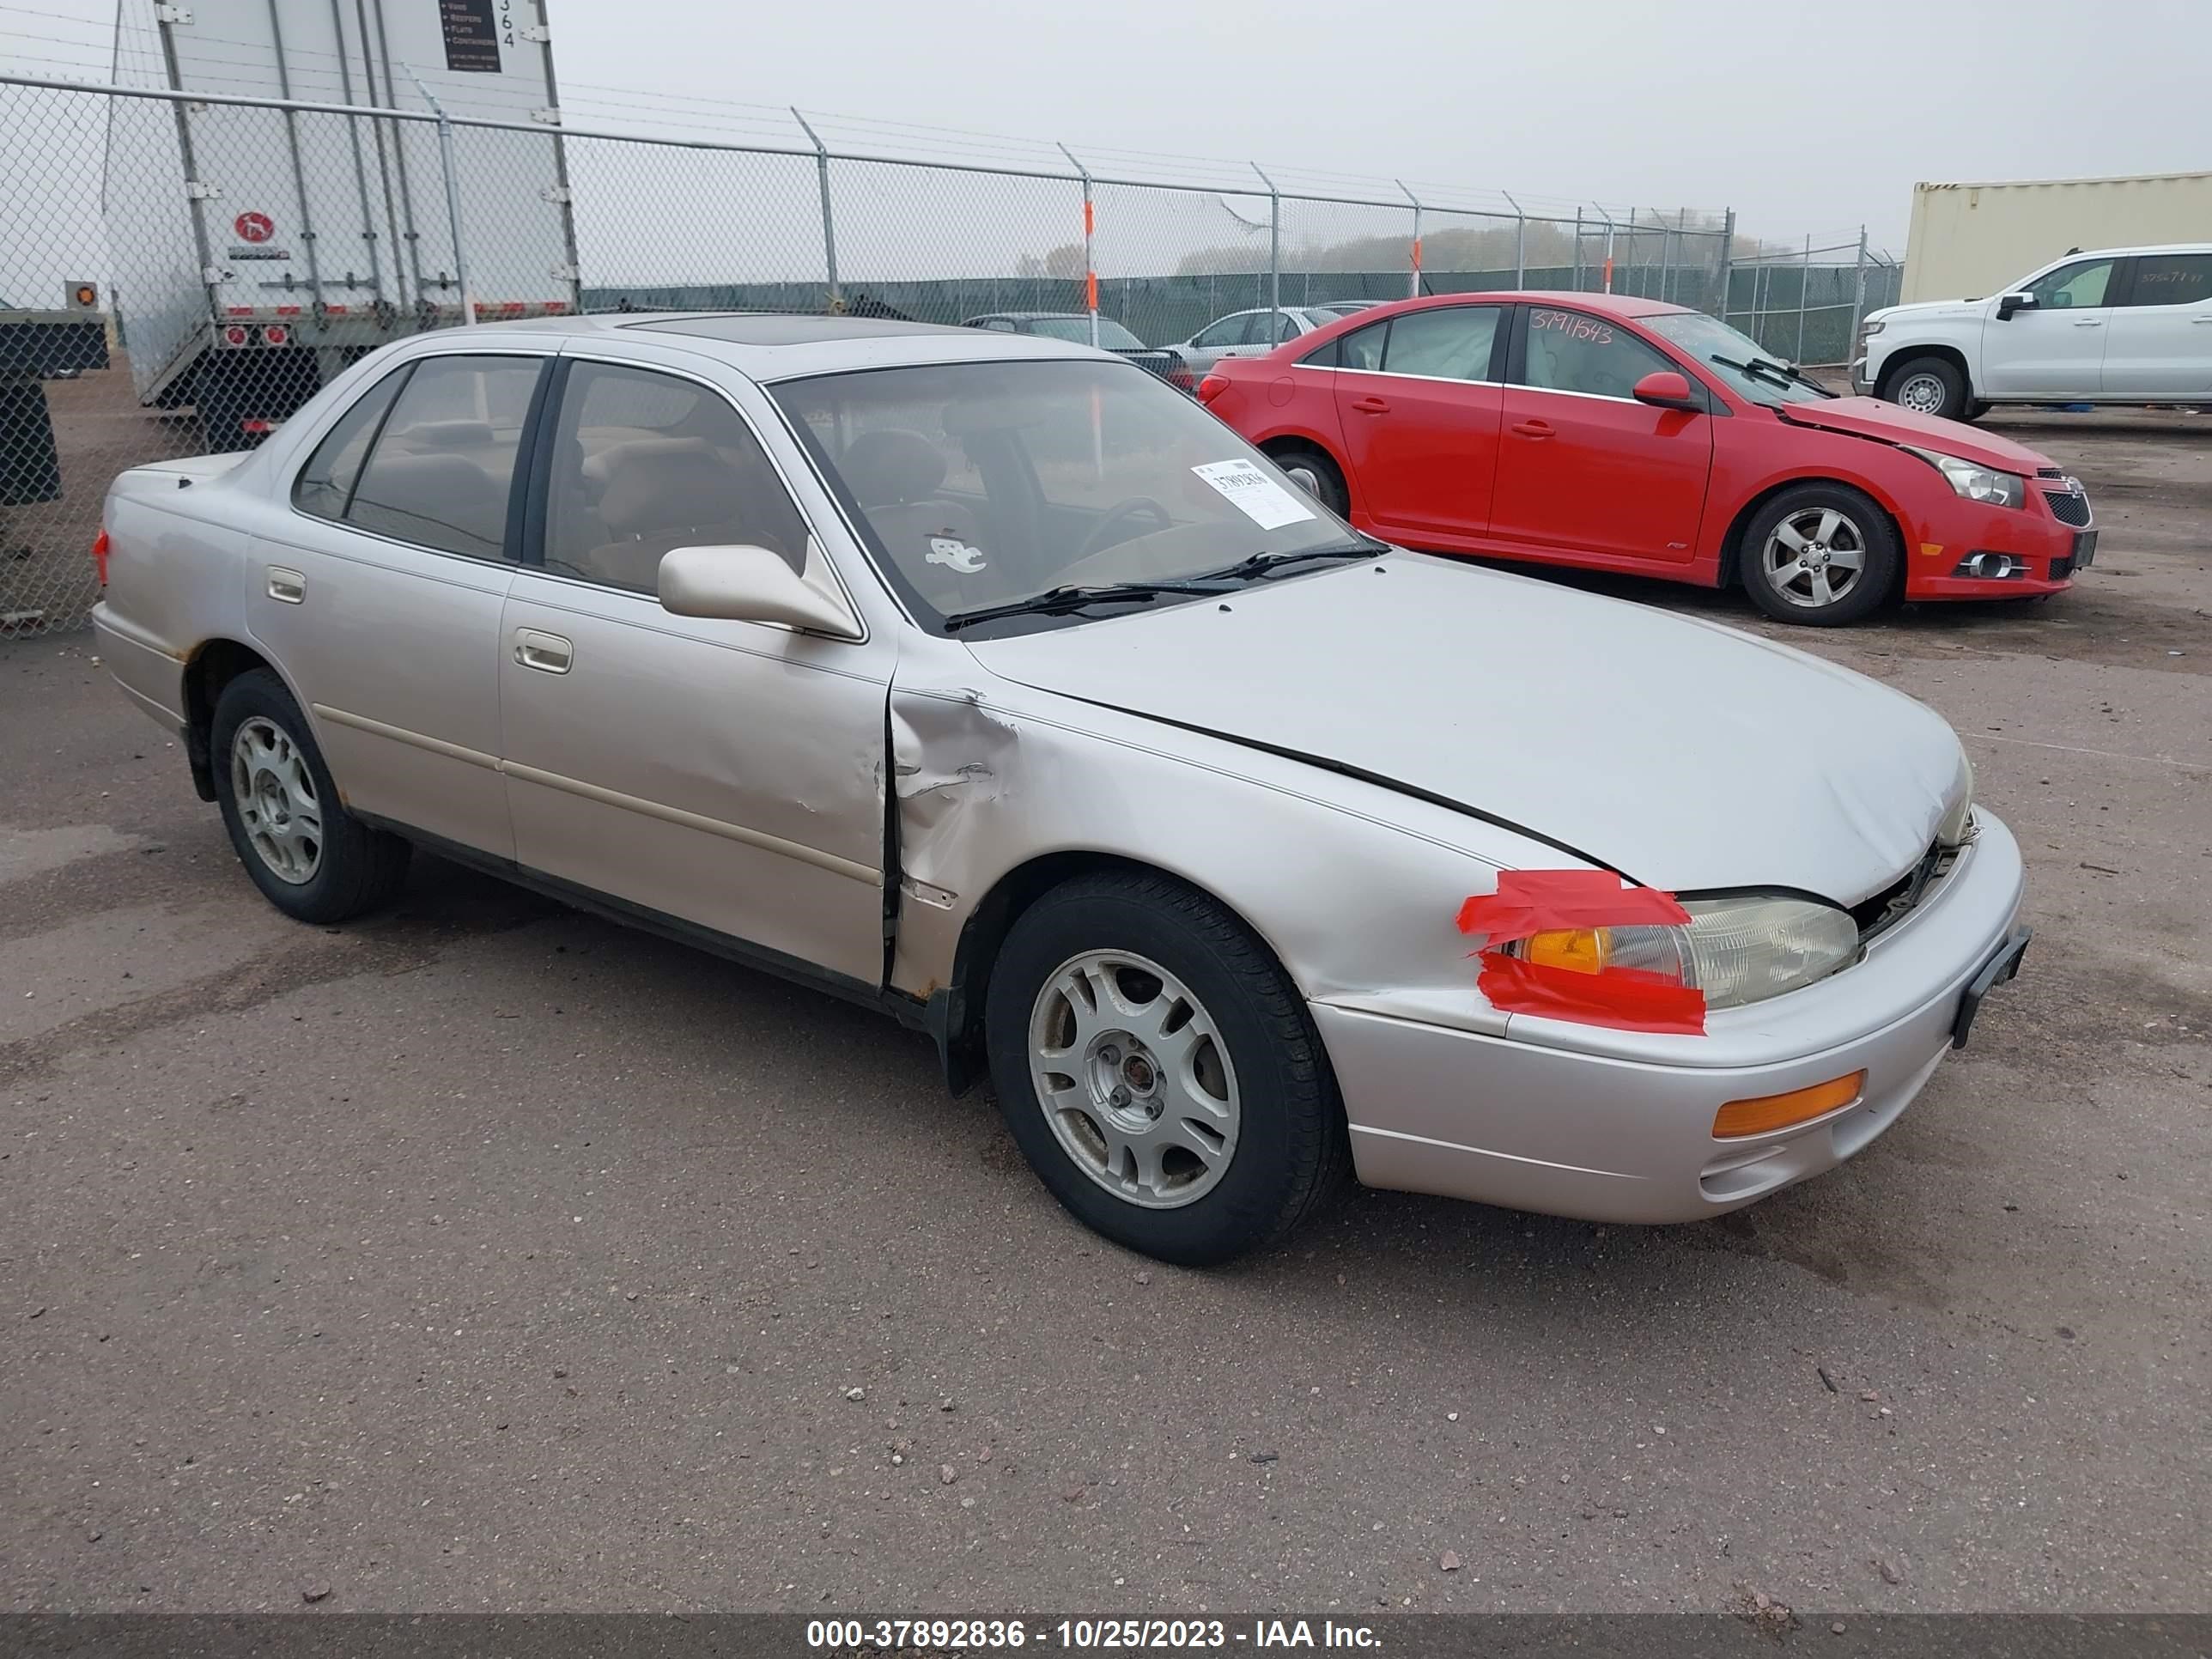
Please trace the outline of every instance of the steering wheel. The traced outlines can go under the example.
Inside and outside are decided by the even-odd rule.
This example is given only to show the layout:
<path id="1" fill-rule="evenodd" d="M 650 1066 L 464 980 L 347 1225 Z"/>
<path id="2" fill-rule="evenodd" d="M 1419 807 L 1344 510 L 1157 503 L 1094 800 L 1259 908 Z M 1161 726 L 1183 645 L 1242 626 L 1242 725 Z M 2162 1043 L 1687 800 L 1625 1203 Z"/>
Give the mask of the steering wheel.
<path id="1" fill-rule="evenodd" d="M 1167 508 L 1153 498 L 1144 496 L 1133 496 L 1121 501 L 1108 509 L 1077 551 L 1071 563 L 1079 561 L 1099 550 L 1107 540 L 1108 533 L 1123 520 L 1142 512 L 1155 519 L 1158 530 L 1171 528 L 1174 521 Z"/>

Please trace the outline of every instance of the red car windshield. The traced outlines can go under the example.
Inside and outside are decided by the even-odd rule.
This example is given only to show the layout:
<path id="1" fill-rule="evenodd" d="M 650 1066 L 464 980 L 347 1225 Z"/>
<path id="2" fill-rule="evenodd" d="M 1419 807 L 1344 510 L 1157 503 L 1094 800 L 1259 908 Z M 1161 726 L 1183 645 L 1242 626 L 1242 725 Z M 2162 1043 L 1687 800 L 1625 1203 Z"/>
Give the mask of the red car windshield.
<path id="1" fill-rule="evenodd" d="M 1832 395 L 1818 387 L 1790 378 L 1792 371 L 1784 358 L 1765 349 L 1747 336 L 1704 313 L 1676 313 L 1640 318 L 1644 325 L 1717 373 L 1735 392 L 1751 401 L 1771 406 L 1821 401 Z"/>

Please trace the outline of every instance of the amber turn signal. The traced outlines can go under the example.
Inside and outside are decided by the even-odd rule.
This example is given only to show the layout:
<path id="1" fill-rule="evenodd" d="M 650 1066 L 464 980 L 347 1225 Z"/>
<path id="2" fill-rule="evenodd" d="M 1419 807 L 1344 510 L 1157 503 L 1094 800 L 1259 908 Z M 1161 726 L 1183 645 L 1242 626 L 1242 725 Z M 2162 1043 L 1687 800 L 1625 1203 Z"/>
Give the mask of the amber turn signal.
<path id="1" fill-rule="evenodd" d="M 1715 1139 L 1739 1138 L 1772 1132 L 1802 1123 L 1851 1103 L 1860 1096 L 1867 1073 L 1863 1071 L 1789 1092 L 1729 1102 L 1717 1111 L 1712 1131 Z"/>

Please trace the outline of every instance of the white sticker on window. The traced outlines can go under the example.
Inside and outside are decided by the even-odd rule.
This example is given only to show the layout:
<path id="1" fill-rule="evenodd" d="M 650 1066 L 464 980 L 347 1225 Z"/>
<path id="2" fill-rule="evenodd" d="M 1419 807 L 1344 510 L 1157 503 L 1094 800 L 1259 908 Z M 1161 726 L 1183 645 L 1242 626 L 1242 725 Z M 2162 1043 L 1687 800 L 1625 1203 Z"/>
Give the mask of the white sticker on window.
<path id="1" fill-rule="evenodd" d="M 980 549 L 963 544 L 956 538 L 939 536 L 929 538 L 926 562 L 948 566 L 960 574 L 974 574 L 984 569 L 986 561 Z"/>
<path id="2" fill-rule="evenodd" d="M 1291 492 L 1269 478 L 1249 460 L 1235 459 L 1194 466 L 1192 471 L 1261 528 L 1273 528 L 1316 517 Z"/>

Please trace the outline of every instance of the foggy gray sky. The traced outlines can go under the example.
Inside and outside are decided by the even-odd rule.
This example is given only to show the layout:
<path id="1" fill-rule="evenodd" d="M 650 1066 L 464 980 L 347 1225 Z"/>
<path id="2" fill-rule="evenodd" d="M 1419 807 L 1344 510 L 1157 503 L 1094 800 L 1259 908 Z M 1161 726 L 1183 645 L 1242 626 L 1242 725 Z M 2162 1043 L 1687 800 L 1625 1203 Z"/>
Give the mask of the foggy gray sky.
<path id="1" fill-rule="evenodd" d="M 837 4 L 701 4 L 698 0 L 548 0 L 565 104 L 576 122 L 791 141 L 787 103 L 833 118 L 825 131 L 848 146 L 1019 164 L 1051 159 L 1042 141 L 1063 138 L 1098 170 L 1149 167 L 1136 150 L 1258 160 L 1314 187 L 1350 188 L 1336 173 L 1452 187 L 1465 199 L 1504 187 L 1524 200 L 1738 209 L 1742 228 L 1767 237 L 1839 240 L 1863 221 L 1876 243 L 1902 252 L 1913 181 L 2190 170 L 2212 166 L 2212 4 L 2204 0 L 2140 0 L 2112 14 L 2057 0 L 1702 0 L 1672 6 L 1632 0 L 1358 7 L 1340 0 L 1120 0 L 1114 6 L 979 4 L 970 0 L 837 0 Z M 0 8 L 0 61 L 28 71 L 105 76 L 108 0 L 15 0 Z"/>

